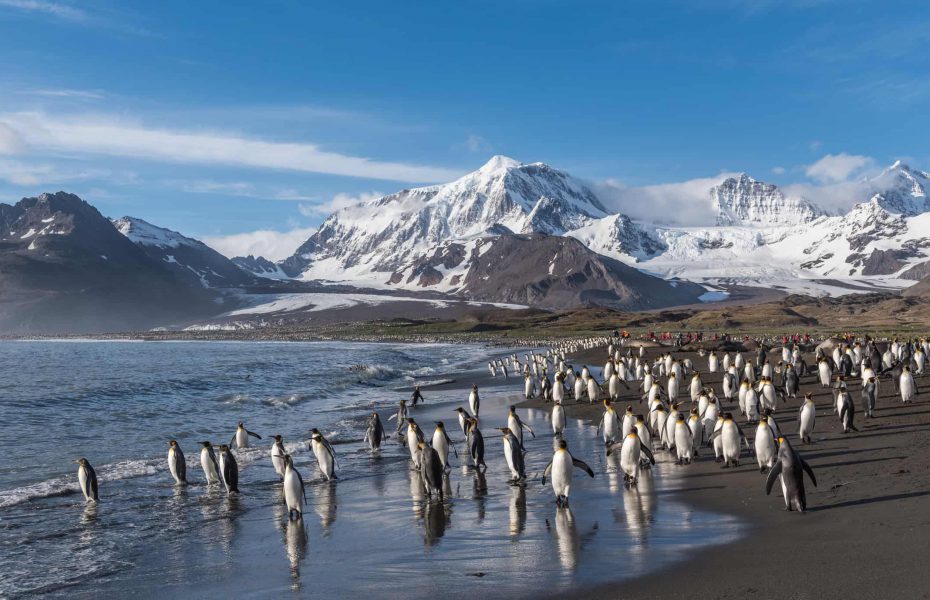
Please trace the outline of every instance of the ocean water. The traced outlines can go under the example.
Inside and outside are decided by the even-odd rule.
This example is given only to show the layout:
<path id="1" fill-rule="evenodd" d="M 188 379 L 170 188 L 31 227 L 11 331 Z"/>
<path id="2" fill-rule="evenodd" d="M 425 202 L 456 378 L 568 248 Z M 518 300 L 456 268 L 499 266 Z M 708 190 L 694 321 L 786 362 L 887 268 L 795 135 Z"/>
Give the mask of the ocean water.
<path id="1" fill-rule="evenodd" d="M 486 359 L 502 351 L 471 345 L 416 344 L 42 341 L 0 343 L 0 414 L 3 418 L 0 471 L 0 597 L 43 595 L 77 597 L 263 597 L 316 594 L 418 598 L 438 593 L 479 592 L 490 597 L 527 597 L 640 575 L 712 543 L 724 543 L 740 533 L 741 524 L 729 516 L 695 511 L 671 492 L 681 484 L 679 468 L 661 460 L 633 491 L 624 486 L 614 457 L 607 458 L 592 426 L 573 420 L 565 435 L 573 452 L 596 470 L 594 480 L 578 471 L 569 509 L 556 509 L 551 490 L 538 482 L 553 447 L 546 411 L 522 411 L 538 437 L 526 439 L 529 482 L 525 487 L 511 487 L 495 426 L 505 424 L 506 406 L 517 400 L 522 381 L 487 378 Z M 453 409 L 465 402 L 472 380 L 481 382 L 482 418 L 489 470 L 481 476 L 454 459 L 445 502 L 429 501 L 403 447 L 392 439 L 374 456 L 362 444 L 366 416 L 377 409 L 389 430 L 387 418 L 414 382 L 448 384 L 425 392 L 427 403 L 410 411 L 430 436 L 436 420 L 445 420 L 454 440 L 462 440 Z M 206 486 L 199 462 L 199 440 L 228 443 L 239 420 L 265 438 L 237 452 L 241 495 L 227 496 L 220 486 Z M 272 435 L 281 434 L 307 484 L 308 507 L 302 520 L 289 521 L 269 454 Z M 307 443 L 311 427 L 318 427 L 336 446 L 339 480 L 323 482 Z M 75 459 L 86 456 L 98 472 L 101 502 L 86 504 L 78 489 Z M 166 466 L 167 440 L 176 438 L 187 456 L 189 486 L 175 486 Z"/>

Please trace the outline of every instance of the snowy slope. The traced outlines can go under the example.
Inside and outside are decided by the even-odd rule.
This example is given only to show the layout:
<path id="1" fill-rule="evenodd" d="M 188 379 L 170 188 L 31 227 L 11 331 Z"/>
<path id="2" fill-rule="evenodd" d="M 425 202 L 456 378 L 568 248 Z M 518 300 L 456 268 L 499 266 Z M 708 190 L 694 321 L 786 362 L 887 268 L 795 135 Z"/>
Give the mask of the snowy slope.
<path id="1" fill-rule="evenodd" d="M 152 258 L 160 262 L 179 277 L 197 282 L 204 288 L 241 286 L 252 281 L 252 276 L 241 269 L 237 265 L 202 242 L 168 229 L 159 227 L 140 219 L 132 217 L 124 217 L 111 221 L 118 231 Z"/>
<path id="2" fill-rule="evenodd" d="M 606 209 L 589 189 L 565 173 L 541 163 L 523 164 L 503 156 L 495 156 L 481 168 L 449 184 L 406 190 L 336 212 L 324 221 L 317 232 L 281 265 L 288 274 L 309 280 L 331 278 L 334 271 L 364 265 L 366 271 L 391 273 L 442 242 L 509 232 L 561 235 L 608 214 Z"/>
<path id="3" fill-rule="evenodd" d="M 898 162 L 865 183 L 863 195 L 847 214 L 832 216 L 806 199 L 785 195 L 778 187 L 741 174 L 708 189 L 708 198 L 716 210 L 715 222 L 702 227 L 674 227 L 634 221 L 624 214 L 611 213 L 583 183 L 543 163 L 524 164 L 497 155 L 481 168 L 449 184 L 406 190 L 333 213 L 293 256 L 277 265 L 285 274 L 300 279 L 398 289 L 424 289 L 462 294 L 471 293 L 462 286 L 493 239 L 511 234 L 541 234 L 572 237 L 595 252 L 660 277 L 684 279 L 710 285 L 739 284 L 772 287 L 793 291 L 832 294 L 906 287 L 930 271 L 930 207 L 928 174 Z M 498 261 L 518 261 L 536 276 L 549 258 L 539 256 L 532 265 L 520 257 L 499 256 Z"/>
<path id="4" fill-rule="evenodd" d="M 744 173 L 735 178 L 729 178 L 711 189 L 710 193 L 717 213 L 716 225 L 740 225 L 787 226 L 808 223 L 822 215 L 822 211 L 802 198 L 787 198 L 776 186 L 758 181 Z"/>

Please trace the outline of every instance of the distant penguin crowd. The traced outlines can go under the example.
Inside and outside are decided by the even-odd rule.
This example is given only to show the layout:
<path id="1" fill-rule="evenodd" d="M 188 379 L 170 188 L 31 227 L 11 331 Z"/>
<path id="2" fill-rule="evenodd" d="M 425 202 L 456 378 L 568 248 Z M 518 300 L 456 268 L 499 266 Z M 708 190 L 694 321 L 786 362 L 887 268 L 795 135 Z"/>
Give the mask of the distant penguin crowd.
<path id="1" fill-rule="evenodd" d="M 522 396 L 552 404 L 550 420 L 554 451 L 539 480 L 551 486 L 558 507 L 568 506 L 575 469 L 593 478 L 596 474 L 588 464 L 572 454 L 563 435 L 566 424 L 565 406 L 572 403 L 602 404 L 604 410 L 595 428 L 608 456 L 617 453 L 626 486 L 636 486 L 643 472 L 656 464 L 656 451 L 668 452 L 676 465 L 692 465 L 705 451 L 725 468 L 739 466 L 744 451 L 753 457 L 760 472 L 764 474 L 767 495 L 779 481 L 787 511 L 806 511 L 805 476 L 816 486 L 815 473 L 779 427 L 776 417 L 780 403 L 800 397 L 802 379 L 809 378 L 811 385 L 832 389 L 832 412 L 842 433 L 856 433 L 856 403 L 847 388 L 847 381 L 861 381 L 859 408 L 866 419 L 874 417 L 880 385 L 892 385 L 904 404 L 918 399 L 917 379 L 926 373 L 930 343 L 926 339 L 880 342 L 867 338 L 855 341 L 828 339 L 805 352 L 798 344 L 783 344 L 774 365 L 769 356 L 778 351 L 759 342 L 757 352 L 697 350 L 698 359 L 706 362 L 706 373 L 721 373 L 719 397 L 690 357 L 679 360 L 670 348 L 651 343 L 658 356 L 647 358 L 646 343 L 615 337 L 592 337 L 555 342 L 543 351 L 500 357 L 488 363 L 489 376 L 522 379 Z M 397 411 L 387 419 L 397 421 L 390 436 L 378 412 L 372 412 L 366 422 L 363 440 L 372 452 L 379 453 L 384 442 L 394 436 L 409 454 L 411 468 L 420 473 L 428 497 L 444 498 L 444 479 L 452 469 L 450 454 L 470 469 L 487 470 L 485 438 L 479 426 L 481 403 L 476 383 L 456 412 L 455 434 L 464 436 L 462 455 L 443 421 L 437 421 L 429 437 L 409 413 L 406 400 L 400 400 Z M 239 469 L 233 449 L 242 449 L 263 438 L 239 422 L 228 444 L 215 446 L 209 441 L 200 442 L 200 464 L 207 485 L 222 485 L 227 494 L 239 494 Z M 516 406 L 511 406 L 499 431 L 500 451 L 512 485 L 527 485 L 525 434 L 536 438 L 536 432 L 521 418 Z M 271 463 L 282 484 L 289 519 L 300 519 L 306 502 L 304 481 L 280 435 L 273 435 L 269 452 Z M 308 446 L 322 480 L 337 480 L 337 455 L 330 441 L 317 429 L 312 429 Z M 798 410 L 797 443 L 812 444 L 818 413 L 811 392 L 806 392 Z M 79 458 L 77 479 L 87 502 L 98 502 L 101 496 L 96 472 L 87 458 Z M 177 486 L 188 483 L 187 462 L 178 441 L 168 440 L 167 469 Z M 606 347 L 607 359 L 597 379 L 589 366 L 574 367 L 566 357 Z M 626 393 L 646 410 L 638 414 L 631 403 L 620 413 L 613 407 Z M 411 399 L 413 406 L 426 400 L 417 386 Z M 813 354 L 814 365 L 806 364 L 803 354 Z M 753 433 L 751 443 L 742 426 Z"/>

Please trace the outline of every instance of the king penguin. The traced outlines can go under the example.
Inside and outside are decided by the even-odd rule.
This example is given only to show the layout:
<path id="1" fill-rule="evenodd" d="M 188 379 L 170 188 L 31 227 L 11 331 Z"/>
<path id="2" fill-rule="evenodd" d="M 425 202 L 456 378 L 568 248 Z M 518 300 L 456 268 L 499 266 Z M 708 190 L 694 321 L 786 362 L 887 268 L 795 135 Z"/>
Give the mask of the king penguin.
<path id="1" fill-rule="evenodd" d="M 290 520 L 293 514 L 297 518 L 301 517 L 304 503 L 306 499 L 305 487 L 304 482 L 300 474 L 294 466 L 292 457 L 288 454 L 285 454 L 282 459 L 284 464 L 284 483 L 283 485 L 286 504 L 288 508 L 288 516 Z"/>
<path id="2" fill-rule="evenodd" d="M 98 483 L 95 470 L 86 458 L 81 458 L 76 461 L 79 465 L 78 470 L 78 481 L 86 502 L 99 502 L 98 489 Z"/>
<path id="3" fill-rule="evenodd" d="M 590 477 L 594 478 L 594 472 L 586 463 L 573 457 L 567 448 L 566 440 L 560 440 L 556 451 L 543 473 L 542 482 L 544 486 L 551 473 L 551 486 L 556 495 L 556 502 L 559 507 L 567 506 L 572 482 L 574 467 L 584 470 Z"/>
<path id="4" fill-rule="evenodd" d="M 812 468 L 794 450 L 786 438 L 780 436 L 779 441 L 778 459 L 768 475 L 766 483 L 766 494 L 769 495 L 776 479 L 780 477 L 784 499 L 787 511 L 796 510 L 803 513 L 806 509 L 806 497 L 803 479 L 803 472 L 807 473 L 816 488 L 817 484 Z"/>
<path id="5" fill-rule="evenodd" d="M 239 449 L 245 448 L 249 446 L 249 442 L 248 437 L 251 436 L 261 440 L 261 436 L 256 433 L 247 430 L 244 426 L 243 422 L 239 422 L 237 429 L 232 438 L 229 445 L 231 448 L 234 444 Z"/>
<path id="6" fill-rule="evenodd" d="M 337 478 L 336 473 L 336 460 L 334 451 L 329 441 L 314 427 L 311 431 L 311 436 L 310 447 L 317 459 L 319 466 L 321 472 L 327 480 L 332 480 Z"/>
<path id="7" fill-rule="evenodd" d="M 168 463 L 170 473 L 178 484 L 186 484 L 186 464 L 184 455 L 177 441 L 175 440 L 169 440 Z"/>

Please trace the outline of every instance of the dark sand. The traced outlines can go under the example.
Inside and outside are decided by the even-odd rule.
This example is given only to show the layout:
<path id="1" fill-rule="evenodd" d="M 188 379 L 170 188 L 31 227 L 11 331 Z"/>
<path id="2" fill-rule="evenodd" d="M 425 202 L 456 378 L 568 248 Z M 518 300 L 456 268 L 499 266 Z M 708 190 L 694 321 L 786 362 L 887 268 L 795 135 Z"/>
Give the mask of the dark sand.
<path id="1" fill-rule="evenodd" d="M 883 379 L 875 417 L 867 420 L 860 411 L 858 379 L 847 385 L 856 404 L 858 433 L 843 434 L 832 408 L 832 390 L 822 388 L 813 375 L 801 379 L 801 395 L 812 390 L 818 408 L 813 445 L 801 445 L 796 435 L 799 398 L 780 405 L 775 417 L 782 431 L 813 468 L 819 484 L 815 489 L 807 479 L 808 512 L 786 512 L 778 483 L 769 497 L 765 495 L 765 476 L 760 473 L 753 456 L 744 449 L 739 468 L 722 469 L 713 459 L 713 450 L 708 448 L 694 465 L 681 467 L 686 485 L 678 490 L 679 499 L 700 509 L 735 515 L 752 524 L 749 534 L 732 543 L 700 551 L 686 561 L 622 584 L 577 590 L 580 598 L 698 599 L 777 598 L 781 600 L 812 599 L 930 598 L 930 570 L 925 563 L 930 540 L 930 378 L 918 379 L 919 402 L 904 406 L 889 379 Z M 680 359 L 691 358 L 705 381 L 722 397 L 720 374 L 706 374 L 706 358 L 685 352 L 673 354 Z M 568 416 L 599 420 L 603 408 L 569 401 L 565 408 Z M 598 375 L 607 357 L 605 348 L 573 359 L 579 367 L 585 359 Z M 634 394 L 625 392 L 618 405 L 621 412 L 628 403 L 646 413 L 646 404 L 638 405 Z M 739 423 L 752 444 L 755 427 Z M 546 408 L 546 404 L 533 399 L 523 405 Z M 647 350 L 650 360 L 664 350 L 652 348 Z M 778 362 L 780 354 L 772 353 L 769 361 Z M 691 402 L 683 402 L 682 410 L 690 410 Z"/>

